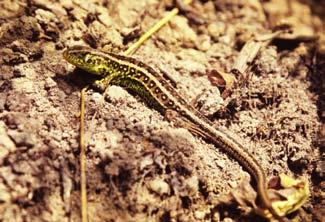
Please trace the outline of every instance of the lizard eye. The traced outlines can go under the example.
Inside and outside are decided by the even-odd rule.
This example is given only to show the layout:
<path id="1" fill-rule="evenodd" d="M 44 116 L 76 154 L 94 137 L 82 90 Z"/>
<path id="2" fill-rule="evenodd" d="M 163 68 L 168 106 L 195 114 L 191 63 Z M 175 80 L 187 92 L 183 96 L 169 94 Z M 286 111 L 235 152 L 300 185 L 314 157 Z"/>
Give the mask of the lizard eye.
<path id="1" fill-rule="evenodd" d="M 92 59 L 93 56 L 89 54 L 87 54 L 84 59 L 85 62 L 88 63 L 92 64 L 93 62 L 93 57 Z"/>

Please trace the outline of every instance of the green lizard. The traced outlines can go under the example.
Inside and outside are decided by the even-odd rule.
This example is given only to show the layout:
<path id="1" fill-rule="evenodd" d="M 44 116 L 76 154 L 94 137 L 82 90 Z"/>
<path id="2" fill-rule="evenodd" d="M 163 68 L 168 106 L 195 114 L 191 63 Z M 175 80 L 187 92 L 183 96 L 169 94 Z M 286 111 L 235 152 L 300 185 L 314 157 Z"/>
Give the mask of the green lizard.
<path id="1" fill-rule="evenodd" d="M 242 145 L 223 130 L 214 128 L 211 122 L 206 118 L 192 106 L 187 103 L 177 92 L 173 86 L 161 75 L 152 68 L 145 64 L 133 58 L 111 53 L 108 53 L 82 46 L 74 46 L 64 51 L 63 56 L 70 63 L 90 73 L 100 76 L 104 78 L 95 82 L 96 86 L 102 90 L 106 88 L 110 85 L 117 85 L 125 88 L 139 95 L 149 106 L 154 108 L 164 115 L 170 118 L 170 114 L 177 114 L 174 118 L 192 133 L 200 136 L 207 141 L 212 143 L 218 147 L 220 147 L 228 154 L 239 162 L 250 174 L 255 179 L 259 201 L 262 207 L 269 210 L 275 218 L 280 218 L 272 207 L 271 202 L 267 194 L 266 177 L 262 168 L 256 160 Z"/>

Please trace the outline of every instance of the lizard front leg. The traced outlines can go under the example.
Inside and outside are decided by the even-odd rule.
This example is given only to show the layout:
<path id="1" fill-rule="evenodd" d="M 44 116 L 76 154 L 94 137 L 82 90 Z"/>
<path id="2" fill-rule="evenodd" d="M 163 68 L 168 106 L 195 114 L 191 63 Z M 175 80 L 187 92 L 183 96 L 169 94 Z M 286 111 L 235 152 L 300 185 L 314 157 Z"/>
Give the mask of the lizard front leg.
<path id="1" fill-rule="evenodd" d="M 101 79 L 97 80 L 94 82 L 93 82 L 92 86 L 96 88 L 97 89 L 102 92 L 106 91 L 115 75 L 107 75 L 107 76 Z"/>

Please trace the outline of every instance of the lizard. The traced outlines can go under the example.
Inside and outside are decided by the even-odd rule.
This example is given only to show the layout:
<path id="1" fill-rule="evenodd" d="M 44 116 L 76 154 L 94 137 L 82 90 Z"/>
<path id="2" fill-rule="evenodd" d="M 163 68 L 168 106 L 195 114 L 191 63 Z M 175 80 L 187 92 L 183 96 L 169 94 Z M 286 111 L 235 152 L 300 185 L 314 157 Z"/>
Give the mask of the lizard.
<path id="1" fill-rule="evenodd" d="M 63 56 L 65 60 L 79 68 L 89 73 L 102 77 L 100 80 L 96 80 L 94 84 L 97 88 L 103 91 L 110 85 L 116 85 L 124 88 L 139 96 L 146 102 L 148 106 L 154 108 L 171 121 L 175 118 L 177 123 L 188 130 L 193 134 L 201 137 L 206 141 L 212 143 L 217 147 L 223 148 L 222 150 L 240 163 L 249 173 L 254 180 L 256 187 L 258 200 L 262 207 L 268 210 L 272 214 L 274 218 L 281 219 L 277 212 L 273 209 L 272 204 L 267 192 L 266 176 L 264 170 L 255 158 L 246 150 L 244 146 L 232 137 L 226 130 L 213 127 L 212 122 L 186 101 L 176 90 L 163 76 L 148 65 L 134 58 L 109 52 L 105 52 L 84 46 L 73 46 L 63 51 Z"/>

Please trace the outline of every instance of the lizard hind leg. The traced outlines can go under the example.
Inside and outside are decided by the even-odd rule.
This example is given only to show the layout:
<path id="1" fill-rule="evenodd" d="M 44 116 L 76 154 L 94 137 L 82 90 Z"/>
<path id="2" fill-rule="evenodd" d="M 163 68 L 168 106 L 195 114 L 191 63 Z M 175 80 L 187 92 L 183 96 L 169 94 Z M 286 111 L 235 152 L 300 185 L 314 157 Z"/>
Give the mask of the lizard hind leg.
<path id="1" fill-rule="evenodd" d="M 204 135 L 204 132 L 193 123 L 189 120 L 182 116 L 174 110 L 168 109 L 167 109 L 164 116 L 167 120 L 175 125 L 175 127 L 184 128 L 188 130 L 193 134 L 199 136 Z"/>

